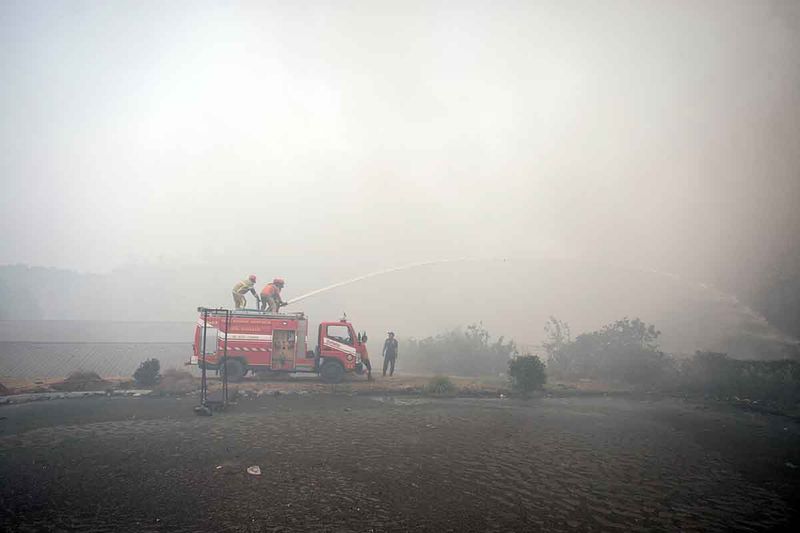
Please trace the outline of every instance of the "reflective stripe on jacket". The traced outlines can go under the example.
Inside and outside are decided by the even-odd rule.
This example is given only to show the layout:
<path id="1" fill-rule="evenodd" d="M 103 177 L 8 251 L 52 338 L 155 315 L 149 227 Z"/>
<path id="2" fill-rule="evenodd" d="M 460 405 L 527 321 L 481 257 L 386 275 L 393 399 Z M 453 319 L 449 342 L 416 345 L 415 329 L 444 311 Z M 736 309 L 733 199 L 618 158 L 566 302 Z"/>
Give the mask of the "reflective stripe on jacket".
<path id="1" fill-rule="evenodd" d="M 253 289 L 255 283 L 249 279 L 246 279 L 239 282 L 233 287 L 232 292 L 243 295 Z"/>

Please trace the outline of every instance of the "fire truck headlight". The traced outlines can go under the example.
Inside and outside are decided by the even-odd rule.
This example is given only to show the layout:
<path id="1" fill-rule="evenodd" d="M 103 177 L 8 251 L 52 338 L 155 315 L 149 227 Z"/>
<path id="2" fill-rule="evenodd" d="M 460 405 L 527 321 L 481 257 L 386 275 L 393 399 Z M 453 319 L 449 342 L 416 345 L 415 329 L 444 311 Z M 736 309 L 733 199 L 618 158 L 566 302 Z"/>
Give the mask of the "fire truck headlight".
<path id="1" fill-rule="evenodd" d="M 355 358 L 354 357 L 352 354 L 348 354 L 347 356 L 347 360 L 350 361 L 351 361 Z"/>

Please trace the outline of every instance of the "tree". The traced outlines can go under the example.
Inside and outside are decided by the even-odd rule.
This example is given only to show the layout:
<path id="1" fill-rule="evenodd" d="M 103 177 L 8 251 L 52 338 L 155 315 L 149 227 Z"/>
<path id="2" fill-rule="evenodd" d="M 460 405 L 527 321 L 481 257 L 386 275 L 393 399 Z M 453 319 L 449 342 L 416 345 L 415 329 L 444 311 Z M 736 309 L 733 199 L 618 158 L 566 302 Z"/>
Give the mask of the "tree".
<path id="1" fill-rule="evenodd" d="M 542 344 L 547 356 L 547 364 L 560 373 L 565 372 L 566 361 L 559 357 L 564 347 L 572 342 L 569 324 L 551 315 L 545 324 L 544 329 L 546 335 L 546 339 Z"/>
<path id="2" fill-rule="evenodd" d="M 650 383 L 661 378 L 665 368 L 671 361 L 659 350 L 657 340 L 660 333 L 653 325 L 649 325 L 637 318 L 631 320 L 625 317 L 603 327 L 599 330 L 578 335 L 575 340 L 552 344 L 552 371 L 563 378 L 600 378 L 615 381 L 619 380 L 631 383 Z"/>
<path id="3" fill-rule="evenodd" d="M 546 379 L 545 365 L 538 356 L 530 355 L 516 356 L 509 360 L 508 364 L 511 383 L 513 389 L 524 394 L 540 389 L 544 386 Z"/>

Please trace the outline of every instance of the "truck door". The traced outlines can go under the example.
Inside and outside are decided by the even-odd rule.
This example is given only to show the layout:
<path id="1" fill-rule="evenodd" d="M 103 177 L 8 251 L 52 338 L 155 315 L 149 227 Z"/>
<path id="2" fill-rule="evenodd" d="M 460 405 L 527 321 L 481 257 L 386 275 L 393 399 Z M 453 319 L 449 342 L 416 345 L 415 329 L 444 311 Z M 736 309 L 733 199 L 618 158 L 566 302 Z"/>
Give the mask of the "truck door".
<path id="1" fill-rule="evenodd" d="M 271 369 L 276 370 L 293 371 L 295 367 L 296 332 L 292 330 L 276 330 L 272 331 L 272 362 Z"/>
<path id="2" fill-rule="evenodd" d="M 337 359 L 343 364 L 345 368 L 351 369 L 355 366 L 357 353 L 355 346 L 355 340 L 352 330 L 347 324 L 332 323 L 322 326 L 324 329 L 322 342 L 320 348 L 320 355 L 323 357 L 332 357 Z"/>
<path id="3" fill-rule="evenodd" d="M 304 320 L 300 320 L 297 325 L 297 329 L 295 349 L 295 367 L 296 371 L 314 371 L 315 367 L 315 357 L 312 351 L 309 356 L 307 349 L 307 331 L 308 323 Z"/>

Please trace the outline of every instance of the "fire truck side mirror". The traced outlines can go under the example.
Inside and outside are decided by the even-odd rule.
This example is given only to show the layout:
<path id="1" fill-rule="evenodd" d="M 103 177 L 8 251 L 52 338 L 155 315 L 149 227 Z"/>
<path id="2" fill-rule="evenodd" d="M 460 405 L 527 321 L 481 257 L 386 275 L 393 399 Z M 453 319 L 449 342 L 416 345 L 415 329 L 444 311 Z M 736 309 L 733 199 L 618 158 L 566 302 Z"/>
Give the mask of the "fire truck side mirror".
<path id="1" fill-rule="evenodd" d="M 362 342 L 365 343 L 366 343 L 368 339 L 366 331 L 361 334 Z"/>
<path id="2" fill-rule="evenodd" d="M 357 336 L 357 340 L 359 344 L 362 343 L 362 337 L 361 333 L 358 333 Z"/>

